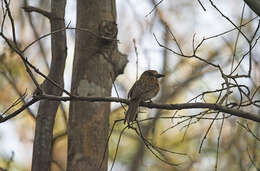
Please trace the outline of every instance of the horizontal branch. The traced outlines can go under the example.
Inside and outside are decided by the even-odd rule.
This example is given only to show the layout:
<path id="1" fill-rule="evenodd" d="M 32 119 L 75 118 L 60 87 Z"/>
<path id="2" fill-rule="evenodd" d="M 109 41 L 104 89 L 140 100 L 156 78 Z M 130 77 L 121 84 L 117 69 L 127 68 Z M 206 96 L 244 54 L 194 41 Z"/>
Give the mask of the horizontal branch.
<path id="1" fill-rule="evenodd" d="M 229 114 L 238 117 L 251 120 L 260 123 L 260 116 L 256 114 L 254 114 L 240 110 L 231 108 L 217 104 L 211 103 L 193 103 L 171 104 L 165 104 L 149 103 L 143 102 L 139 105 L 149 108 L 152 108 L 168 110 L 173 110 L 194 109 L 209 109 Z M 20 113 L 28 107 L 36 102 L 41 100 L 62 101 L 77 101 L 98 102 L 117 102 L 127 104 L 129 104 L 129 100 L 115 97 L 93 97 L 95 96 L 87 97 L 75 96 L 65 97 L 50 95 L 49 95 L 43 94 L 45 95 L 40 95 L 34 96 L 34 98 L 14 112 L 10 114 L 5 117 L 0 118 L 0 123 L 3 122 L 7 121 L 9 119 L 14 117 Z"/>

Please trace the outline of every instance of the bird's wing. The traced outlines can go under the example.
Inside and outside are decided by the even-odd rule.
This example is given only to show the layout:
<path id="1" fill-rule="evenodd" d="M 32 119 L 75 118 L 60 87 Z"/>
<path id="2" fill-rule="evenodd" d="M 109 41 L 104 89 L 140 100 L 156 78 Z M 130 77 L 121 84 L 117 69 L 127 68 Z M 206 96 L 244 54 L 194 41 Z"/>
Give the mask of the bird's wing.
<path id="1" fill-rule="evenodd" d="M 131 88 L 128 93 L 128 99 L 134 99 L 135 98 L 134 95 L 135 97 L 137 93 L 135 92 L 139 91 L 139 87 L 138 89 L 140 82 L 139 84 L 140 80 L 137 80 Z"/>
<path id="2" fill-rule="evenodd" d="M 137 80 L 130 90 L 128 94 L 128 98 L 131 99 L 135 99 L 141 97 L 145 94 L 157 88 L 157 85 L 155 84 L 151 84 L 150 82 L 146 82 L 145 80 L 145 82 L 141 80 Z"/>

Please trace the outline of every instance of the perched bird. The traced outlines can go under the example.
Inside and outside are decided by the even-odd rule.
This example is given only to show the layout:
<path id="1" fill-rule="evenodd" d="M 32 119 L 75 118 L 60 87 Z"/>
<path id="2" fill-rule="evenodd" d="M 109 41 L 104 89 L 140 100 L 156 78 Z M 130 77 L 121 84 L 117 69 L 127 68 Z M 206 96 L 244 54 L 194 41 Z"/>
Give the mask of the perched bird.
<path id="1" fill-rule="evenodd" d="M 148 70 L 144 72 L 143 72 L 139 80 L 136 81 L 130 90 L 128 94 L 128 99 L 130 99 L 128 110 L 127 110 L 125 118 L 124 123 L 126 122 L 129 124 L 128 125 L 132 122 L 136 120 L 138 111 L 138 107 L 141 102 L 144 101 L 150 100 L 155 96 L 156 96 L 159 91 L 159 85 L 158 78 L 163 77 L 165 76 L 163 75 L 158 73 L 157 71 L 153 70 Z"/>

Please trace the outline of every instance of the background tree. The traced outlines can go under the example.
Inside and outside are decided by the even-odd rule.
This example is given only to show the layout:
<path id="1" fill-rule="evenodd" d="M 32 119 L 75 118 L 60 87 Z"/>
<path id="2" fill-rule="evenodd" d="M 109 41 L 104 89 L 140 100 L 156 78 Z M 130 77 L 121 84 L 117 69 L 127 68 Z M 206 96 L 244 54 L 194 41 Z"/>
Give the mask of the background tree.
<path id="1" fill-rule="evenodd" d="M 120 96 L 124 97 L 138 76 L 146 69 L 155 69 L 168 76 L 162 80 L 160 95 L 153 101 L 161 104 L 148 104 L 144 103 L 138 118 L 140 127 L 137 132 L 132 129 L 125 130 L 123 124 L 119 122 L 115 124 L 113 133 L 109 140 L 109 165 L 115 164 L 112 169 L 149 170 L 230 170 L 259 170 L 259 117 L 259 64 L 258 55 L 259 23 L 258 18 L 243 2 L 201 1 L 161 1 L 157 2 L 152 0 L 118 2 L 117 11 L 118 37 L 115 23 L 116 17 L 114 3 L 102 1 L 78 1 L 76 18 L 73 12 L 73 3 L 67 2 L 67 13 L 64 12 L 66 2 L 32 1 L 17 2 L 2 0 L 1 45 L 1 69 L 0 86 L 1 90 L 0 145 L 1 156 L 0 167 L 7 170 L 30 170 L 31 162 L 26 156 L 34 141 L 33 169 L 57 170 L 79 170 L 83 168 L 96 169 L 99 162 L 87 162 L 102 159 L 108 132 L 109 102 L 116 102 L 111 104 L 110 125 L 116 120 L 124 117 L 124 108 L 117 102 L 128 103 L 128 101 L 120 98 L 109 98 L 113 80 Z M 121 76 L 117 77 L 126 62 L 125 57 L 117 51 L 117 44 L 122 52 L 128 55 L 129 62 Z M 66 63 L 64 79 L 65 89 L 63 89 L 62 78 L 66 55 L 66 38 L 68 42 L 68 58 Z M 74 43 L 74 36 L 76 37 L 72 79 L 72 87 L 70 76 Z M 60 101 L 71 101 L 70 106 L 69 126 L 67 124 L 69 103 Z M 161 149 L 187 154 L 185 155 L 166 152 Z M 106 157 L 102 169 L 106 170 Z M 36 163 L 45 165 L 40 169 Z M 113 88 L 112 96 L 117 96 Z M 180 164 L 177 167 L 168 164 Z M 35 138 L 33 131 L 36 125 Z M 257 14 L 257 9 L 251 7 Z M 252 1 L 245 1 L 250 5 Z M 63 97 L 59 96 L 63 90 Z M 50 22 L 50 27 L 45 27 Z M 38 83 L 44 82 L 39 87 Z M 141 129 L 142 135 L 138 134 Z M 94 151 L 99 153 L 94 155 Z"/>
<path id="2" fill-rule="evenodd" d="M 72 85 L 72 94 L 79 96 L 96 96 L 105 97 L 110 96 L 112 85 L 118 74 L 122 73 L 124 67 L 126 63 L 126 58 L 117 51 L 117 31 L 115 2 L 104 0 L 97 1 L 93 0 L 88 1 L 82 0 L 77 0 L 77 22 L 76 27 L 90 30 L 86 32 L 80 30 L 76 30 L 75 56 L 73 64 Z M 67 169 L 69 170 L 107 170 L 107 156 L 106 154 L 105 164 L 99 169 L 99 163 L 102 159 L 106 146 L 106 142 L 109 130 L 109 119 L 110 107 L 109 103 L 103 103 L 83 102 L 72 101 L 70 104 L 70 111 L 68 137 L 68 160 Z M 93 36 L 94 34 L 98 36 Z"/>

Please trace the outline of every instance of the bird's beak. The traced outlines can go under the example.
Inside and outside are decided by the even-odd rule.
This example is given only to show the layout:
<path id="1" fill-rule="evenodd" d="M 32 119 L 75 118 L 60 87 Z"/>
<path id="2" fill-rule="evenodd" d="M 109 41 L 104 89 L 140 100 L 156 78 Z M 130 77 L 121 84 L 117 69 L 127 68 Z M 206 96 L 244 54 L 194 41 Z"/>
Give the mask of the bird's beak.
<path id="1" fill-rule="evenodd" d="M 156 77 L 157 78 L 165 77 L 165 75 L 161 74 L 157 74 Z"/>

